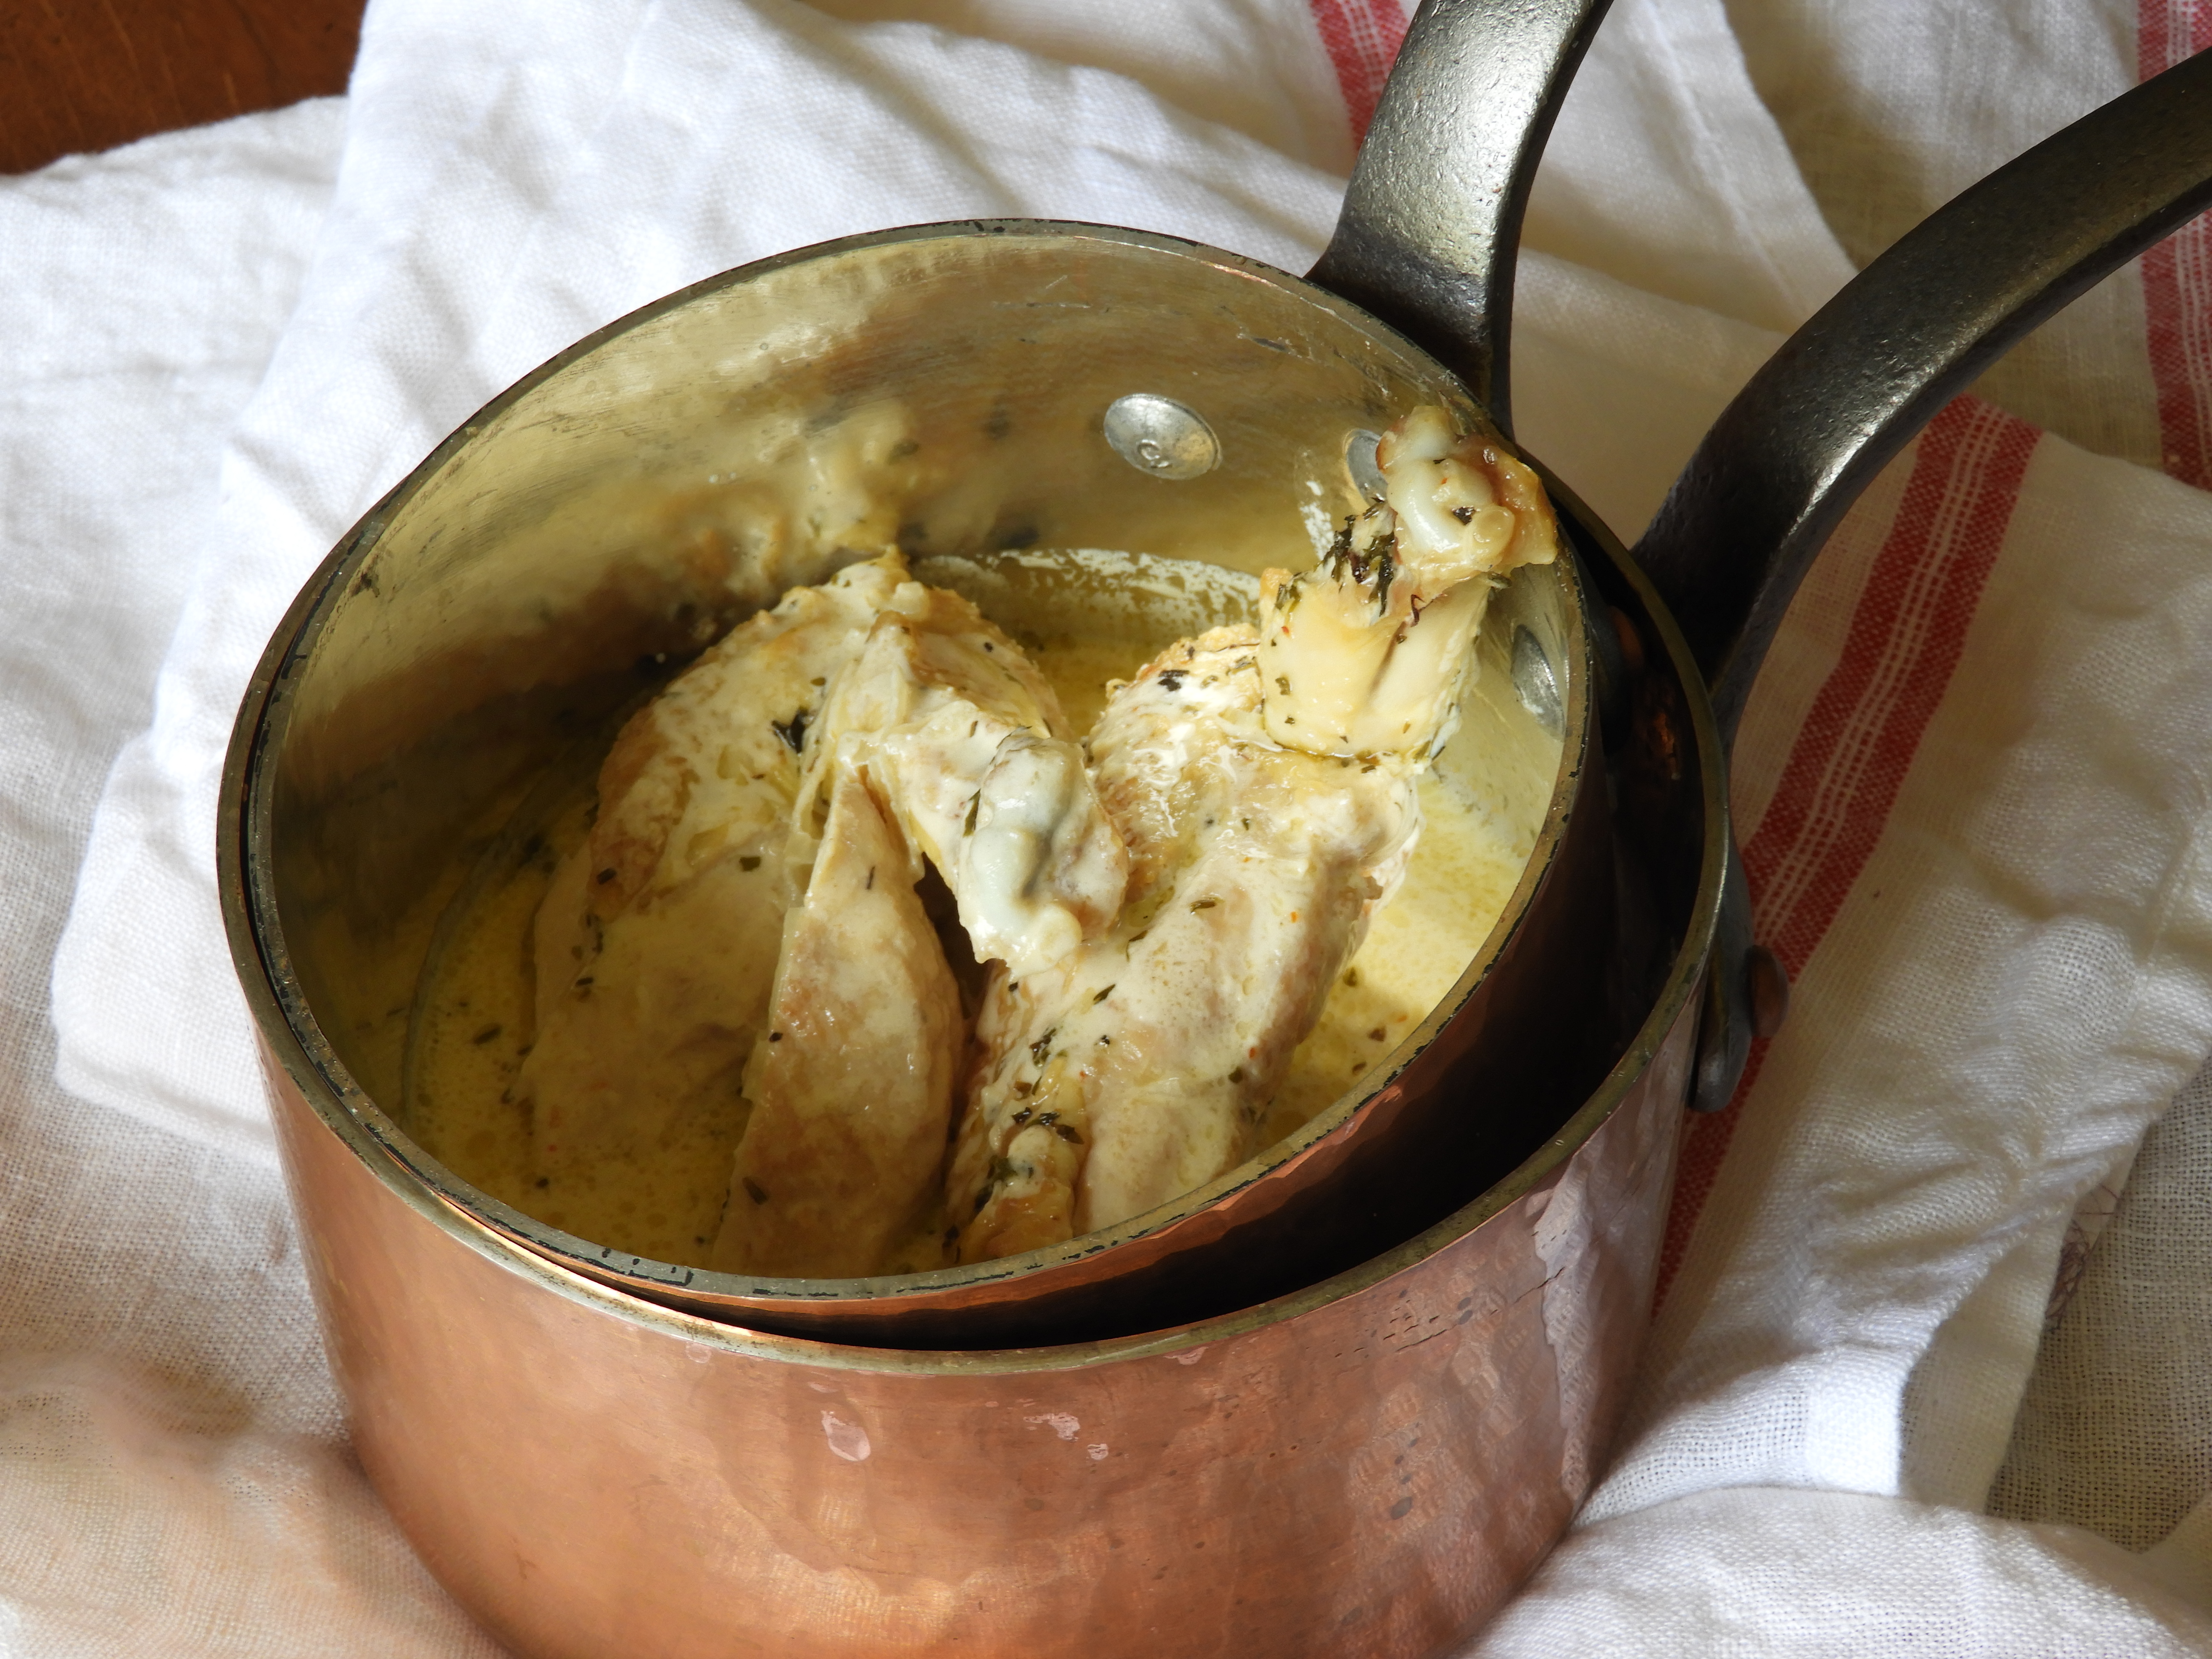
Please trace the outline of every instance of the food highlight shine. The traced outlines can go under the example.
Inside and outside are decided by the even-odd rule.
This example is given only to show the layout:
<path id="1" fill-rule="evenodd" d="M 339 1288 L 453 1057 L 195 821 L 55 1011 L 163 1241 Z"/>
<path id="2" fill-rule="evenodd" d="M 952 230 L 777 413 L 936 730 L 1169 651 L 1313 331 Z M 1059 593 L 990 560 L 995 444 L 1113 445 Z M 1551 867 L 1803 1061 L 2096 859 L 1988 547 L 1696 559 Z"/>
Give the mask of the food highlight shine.
<path id="1" fill-rule="evenodd" d="M 1123 1222 L 1207 1183 L 1293 1128 L 1359 1070 L 1443 994 L 1510 892 L 1519 863 L 1426 773 L 1449 736 L 1491 591 L 1514 568 L 1556 557 L 1556 524 L 1534 475 L 1498 447 L 1424 406 L 1385 434 L 1376 453 L 1386 495 L 1346 523 L 1316 568 L 1261 578 L 1256 621 L 1176 641 L 1107 694 L 1086 736 L 1070 724 L 1054 678 L 1079 694 L 1097 645 L 1030 654 L 961 595 L 916 580 L 895 550 L 786 595 L 722 637 L 625 723 L 598 770 L 596 798 L 573 801 L 424 971 L 427 1046 L 417 1133 L 459 1171 L 532 1215 L 616 1247 L 745 1274 L 846 1279 L 1004 1257 Z M 1362 986 L 1362 944 L 1413 863 L 1425 816 L 1445 830 L 1429 877 L 1480 930 L 1424 953 L 1417 913 L 1389 940 L 1426 985 Z"/>

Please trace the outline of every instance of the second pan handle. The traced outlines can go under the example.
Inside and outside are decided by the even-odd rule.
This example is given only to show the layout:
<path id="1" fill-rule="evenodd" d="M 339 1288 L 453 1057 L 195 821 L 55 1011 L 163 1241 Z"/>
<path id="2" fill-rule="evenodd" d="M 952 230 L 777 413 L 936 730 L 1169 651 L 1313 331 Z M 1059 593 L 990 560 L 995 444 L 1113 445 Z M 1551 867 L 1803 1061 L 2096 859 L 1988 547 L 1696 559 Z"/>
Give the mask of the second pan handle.
<path id="1" fill-rule="evenodd" d="M 1874 477 L 1951 399 L 2037 324 L 2212 204 L 2212 52 L 2201 53 L 2092 112 L 1960 195 L 1884 252 L 1784 343 L 1732 401 L 1702 442 L 1634 550 L 1680 622 L 1709 685 L 1722 739 L 1731 744 L 1759 666 L 1802 578 L 1838 523 Z M 1731 847 L 1692 1091 L 1694 1106 L 1717 1111 L 1731 1098 L 1748 1053 L 1757 1007 L 1778 1022 L 1780 966 L 1754 946 L 1743 866 Z"/>

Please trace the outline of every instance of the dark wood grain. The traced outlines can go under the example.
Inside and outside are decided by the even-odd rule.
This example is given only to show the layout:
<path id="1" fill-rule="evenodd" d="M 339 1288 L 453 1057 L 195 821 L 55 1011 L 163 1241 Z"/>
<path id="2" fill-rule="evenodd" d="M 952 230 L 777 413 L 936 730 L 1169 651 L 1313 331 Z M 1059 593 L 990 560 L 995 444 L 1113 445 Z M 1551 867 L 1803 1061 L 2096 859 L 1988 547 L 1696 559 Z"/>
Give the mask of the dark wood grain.
<path id="1" fill-rule="evenodd" d="M 168 129 L 197 125 L 343 90 L 356 47 L 363 0 L 0 0 L 0 173 L 24 173 L 67 154 L 100 149 Z"/>

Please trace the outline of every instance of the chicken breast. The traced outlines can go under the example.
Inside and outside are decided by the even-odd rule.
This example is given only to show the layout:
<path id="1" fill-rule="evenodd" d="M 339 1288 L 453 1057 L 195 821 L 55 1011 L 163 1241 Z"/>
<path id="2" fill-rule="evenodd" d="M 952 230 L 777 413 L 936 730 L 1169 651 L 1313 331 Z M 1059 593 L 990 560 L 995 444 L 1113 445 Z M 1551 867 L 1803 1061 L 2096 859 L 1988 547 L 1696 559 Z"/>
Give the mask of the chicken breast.
<path id="1" fill-rule="evenodd" d="M 1005 961 L 1018 971 L 1050 963 L 1110 925 L 1123 907 L 1129 865 L 1121 836 L 1100 805 L 1052 687 L 1017 645 L 959 594 L 908 583 L 876 623 L 862 653 L 834 687 L 824 716 L 822 769 L 830 755 L 866 764 L 908 841 L 935 866 L 951 890 L 975 958 Z M 815 805 L 802 799 L 796 817 L 802 828 Z"/>
<path id="2" fill-rule="evenodd" d="M 823 832 L 802 904 L 787 918 L 767 1031 L 754 1048 L 744 1085 L 750 1109 L 711 1265 L 723 1270 L 794 1276 L 855 1277 L 876 1273 L 937 1194 L 965 1036 L 959 991 L 939 939 L 915 890 L 923 866 L 858 765 L 842 760 L 832 767 Z"/>
<path id="3" fill-rule="evenodd" d="M 1051 689 L 1018 647 L 958 595 L 906 582 L 890 596 L 862 648 L 832 683 L 808 769 L 793 805 L 787 869 L 807 868 L 804 902 L 786 927 L 771 1026 L 757 1041 L 745 1079 L 750 1112 L 713 1261 L 722 1270 L 837 1278 L 882 1272 L 902 1235 L 939 1194 L 956 1081 L 964 1061 L 965 1034 L 954 976 L 914 885 L 932 863 L 950 889 L 972 954 L 1026 971 L 1048 968 L 1115 921 L 1127 890 L 1127 854 L 1094 793 Z"/>
<path id="4" fill-rule="evenodd" d="M 598 814 L 586 841 L 558 866 L 533 928 L 535 1031 L 514 1090 L 530 1107 L 533 1160 L 540 1188 L 563 1187 L 572 1227 L 604 1239 L 611 1231 L 591 1201 L 598 1172 L 615 1158 L 650 1164 L 657 1148 L 679 1146 L 683 1124 L 702 1115 L 739 1113 L 742 1073 L 764 1023 L 793 885 L 786 866 L 791 811 L 805 775 L 802 757 L 832 680 L 860 654 L 875 620 L 907 577 L 895 554 L 850 566 L 822 586 L 799 589 L 732 630 L 625 724 L 599 772 Z"/>
<path id="5" fill-rule="evenodd" d="M 1174 647 L 1115 696 L 1091 740 L 1098 790 L 1128 840 L 1138 875 L 1117 931 L 1044 971 L 993 975 L 976 1033 L 982 1060 L 948 1190 L 967 1260 L 1006 1255 L 1127 1219 L 1206 1182 L 1249 1156 L 1259 1117 L 1376 906 L 1395 886 L 1418 826 L 1415 767 L 1400 758 L 1357 763 L 1279 747 L 1265 733 L 1255 631 L 1230 628 Z"/>
<path id="6" fill-rule="evenodd" d="M 1517 565 L 1555 557 L 1556 526 L 1532 473 L 1494 446 L 1456 437 L 1442 410 L 1421 410 L 1391 431 L 1378 452 L 1389 495 L 1352 522 L 1316 572 L 1264 577 L 1259 629 L 1223 629 L 1171 648 L 1114 695 L 1090 742 L 1098 792 L 1132 852 L 1131 898 L 1118 927 L 1045 970 L 994 975 L 977 1024 L 978 1061 L 947 1186 L 963 1261 L 1001 1257 L 1124 1221 L 1203 1185 L 1245 1159 L 1290 1057 L 1403 872 L 1419 829 L 1418 777 L 1455 726 L 1457 698 L 1493 579 Z"/>
<path id="7" fill-rule="evenodd" d="M 1261 580 L 1261 632 L 1266 726 L 1270 737 L 1285 746 L 1322 754 L 1362 756 L 1401 753 L 1424 761 L 1441 748 L 1456 726 L 1460 685 L 1495 582 L 1520 565 L 1550 563 L 1557 554 L 1557 523 L 1539 481 L 1528 466 L 1480 435 L 1460 438 L 1442 408 L 1424 405 L 1385 432 L 1376 449 L 1386 497 L 1349 521 L 1317 569 L 1296 574 L 1270 570 Z"/>

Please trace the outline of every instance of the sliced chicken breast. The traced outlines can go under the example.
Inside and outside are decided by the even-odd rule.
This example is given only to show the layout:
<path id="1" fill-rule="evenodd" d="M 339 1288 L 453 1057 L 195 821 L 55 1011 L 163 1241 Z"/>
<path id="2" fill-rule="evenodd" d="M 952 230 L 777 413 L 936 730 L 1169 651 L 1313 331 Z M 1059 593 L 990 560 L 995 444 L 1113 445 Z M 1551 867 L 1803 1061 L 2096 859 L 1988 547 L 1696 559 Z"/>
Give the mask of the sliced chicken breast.
<path id="1" fill-rule="evenodd" d="M 1419 775 L 1455 726 L 1457 700 L 1493 581 L 1517 565 L 1555 557 L 1556 526 L 1533 473 L 1494 445 L 1455 435 L 1442 410 L 1421 409 L 1392 430 L 1378 450 L 1388 498 L 1351 522 L 1316 571 L 1267 574 L 1257 630 L 1223 629 L 1171 648 L 1114 695 L 1091 741 L 1096 787 L 1132 852 L 1131 896 L 1119 927 L 1044 970 L 994 975 L 977 1024 L 978 1058 L 947 1189 L 963 1261 L 998 1258 L 1121 1223 L 1204 1185 L 1251 1156 L 1257 1127 L 1295 1049 L 1403 872 L 1419 829 Z"/>

